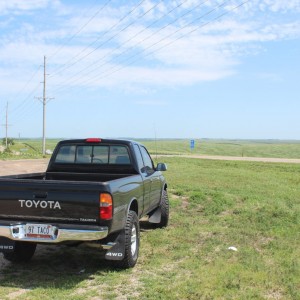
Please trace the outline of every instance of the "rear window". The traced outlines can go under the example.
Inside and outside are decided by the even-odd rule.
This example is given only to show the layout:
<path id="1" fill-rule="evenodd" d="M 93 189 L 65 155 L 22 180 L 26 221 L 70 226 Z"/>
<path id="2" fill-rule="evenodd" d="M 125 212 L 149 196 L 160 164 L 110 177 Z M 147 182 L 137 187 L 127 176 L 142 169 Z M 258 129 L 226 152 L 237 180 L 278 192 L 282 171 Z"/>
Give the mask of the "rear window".
<path id="1" fill-rule="evenodd" d="M 131 164 L 131 163 L 127 147 L 119 145 L 114 146 L 110 145 L 63 145 L 59 150 L 57 154 L 54 162 L 57 163 L 80 164 L 118 164 L 127 165 Z"/>

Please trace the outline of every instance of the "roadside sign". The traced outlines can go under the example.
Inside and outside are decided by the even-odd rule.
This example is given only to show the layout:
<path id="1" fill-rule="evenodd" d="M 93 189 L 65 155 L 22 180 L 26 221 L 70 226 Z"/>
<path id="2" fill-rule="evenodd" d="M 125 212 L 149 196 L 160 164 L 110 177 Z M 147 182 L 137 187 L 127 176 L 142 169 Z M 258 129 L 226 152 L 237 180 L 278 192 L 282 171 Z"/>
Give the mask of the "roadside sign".
<path id="1" fill-rule="evenodd" d="M 195 140 L 190 140 L 190 147 L 192 151 L 195 147 Z"/>

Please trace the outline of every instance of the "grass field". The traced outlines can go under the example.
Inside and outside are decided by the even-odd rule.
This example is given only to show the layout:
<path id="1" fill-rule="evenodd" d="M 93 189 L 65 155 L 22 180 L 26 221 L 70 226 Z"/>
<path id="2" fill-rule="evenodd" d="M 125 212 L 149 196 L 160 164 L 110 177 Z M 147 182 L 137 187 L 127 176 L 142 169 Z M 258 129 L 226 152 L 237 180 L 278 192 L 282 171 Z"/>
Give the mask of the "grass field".
<path id="1" fill-rule="evenodd" d="M 171 139 L 157 140 L 157 141 L 143 139 L 145 140 L 140 140 L 149 150 L 153 154 L 176 154 L 215 155 L 226 156 L 249 157 L 261 157 L 284 158 L 293 158 L 300 159 L 300 141 L 259 140 L 216 140 L 202 139 L 195 140 L 195 147 L 192 151 L 190 148 L 190 140 L 177 140 Z M 8 154 L 6 153 L 0 154 L 0 159 L 38 158 L 42 156 L 42 141 L 38 139 L 22 139 L 20 140 L 15 140 L 15 145 L 11 146 L 11 150 L 19 154 L 17 155 Z M 46 149 L 53 150 L 60 139 L 48 139 L 46 145 Z"/>
<path id="2" fill-rule="evenodd" d="M 0 273 L 0 299 L 157 299 L 300 299 L 300 186 L 299 165 L 266 163 L 199 160 L 178 157 L 164 159 L 168 164 L 169 168 L 166 174 L 168 180 L 171 209 L 171 219 L 169 228 L 156 230 L 150 228 L 146 223 L 142 223 L 141 244 L 139 261 L 134 269 L 123 271 L 114 270 L 102 258 L 102 254 L 95 249 L 40 246 L 31 262 L 27 264 L 15 265 L 8 263 L 2 266 Z M 238 251 L 227 250 L 231 246 L 236 247 Z"/>
<path id="3" fill-rule="evenodd" d="M 300 158 L 300 142 L 296 141 L 277 141 L 265 140 L 257 141 L 253 140 L 249 141 L 245 140 L 195 140 L 195 147 L 192 151 L 190 148 L 190 140 L 160 140 L 156 141 L 142 140 L 141 142 L 145 144 L 152 153 L 165 154 L 185 154 L 208 155 L 234 156 L 241 157 L 263 157 L 286 158 Z"/>

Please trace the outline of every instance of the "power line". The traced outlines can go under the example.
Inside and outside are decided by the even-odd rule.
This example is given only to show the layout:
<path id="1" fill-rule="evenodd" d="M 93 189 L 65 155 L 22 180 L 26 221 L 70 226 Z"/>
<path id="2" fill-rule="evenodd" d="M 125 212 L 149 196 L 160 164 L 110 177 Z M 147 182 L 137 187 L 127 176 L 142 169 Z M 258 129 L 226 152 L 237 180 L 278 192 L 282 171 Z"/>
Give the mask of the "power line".
<path id="1" fill-rule="evenodd" d="M 216 6 L 211 10 L 200 16 L 164 37 L 135 54 L 128 57 L 124 57 L 119 63 L 129 62 L 127 65 L 117 66 L 113 68 L 105 69 L 84 81 L 82 81 L 82 77 L 78 78 L 83 84 L 111 76 L 113 74 L 131 65 L 141 59 L 140 54 L 147 53 L 143 57 L 143 59 L 169 46 L 179 40 L 212 23 L 249 2 L 250 0 L 245 1 L 221 14 L 212 19 L 193 28 L 168 42 L 169 38 L 174 36 L 186 29 L 200 20 L 216 11 L 227 4 L 231 0 L 228 0 L 217 6 Z M 13 112 L 18 112 L 14 116 L 24 117 L 29 110 L 29 115 L 33 112 L 32 108 L 35 102 L 33 101 L 29 106 L 28 99 L 37 89 L 39 85 L 22 101 L 22 103 L 14 108 Z M 195 7 L 161 28 L 157 30 L 149 36 L 128 49 L 127 49 L 118 55 L 113 59 L 120 57 L 140 44 L 154 36 L 156 34 L 177 21 L 181 18 L 197 8 L 200 4 L 199 4 Z M 46 91 L 46 58 L 44 58 L 44 84 L 43 103 L 47 104 Z M 128 39 L 125 43 L 130 41 L 158 21 L 157 20 L 145 28 L 137 33 L 132 37 Z M 19 92 L 26 88 L 36 75 L 40 69 L 40 66 L 25 85 Z M 97 61 L 97 65 L 107 56 L 121 48 L 120 46 Z M 159 4 L 156 4 L 139 18 L 142 17 Z M 73 78 L 87 69 L 85 68 L 74 75 Z M 119 33 L 127 29 L 130 25 L 130 24 L 119 31 Z M 45 129 L 43 129 L 43 141 L 44 143 Z M 109 63 L 107 62 L 99 66 L 101 67 Z M 184 0 L 180 5 L 181 5 L 188 0 Z M 204 3 L 208 1 L 201 2 L 201 6 Z M 116 33 L 111 39 L 117 36 Z M 6 125 L 7 123 L 7 113 L 6 115 Z M 43 121 L 45 125 L 45 115 Z M 140 6 L 144 0 L 139 3 Z M 145 53 L 151 49 L 152 51 Z M 155 46 L 160 46 L 154 49 Z M 95 68 L 90 71 L 95 71 Z M 89 65 L 88 68 L 92 66 L 93 65 Z M 113 58 L 109 61 L 112 62 Z M 87 73 L 91 75 L 91 72 Z M 43 152 L 45 150 L 43 146 Z M 7 111 L 8 113 L 8 106 Z"/>
<path id="2" fill-rule="evenodd" d="M 74 75 L 69 78 L 64 82 L 68 82 L 71 79 L 77 76 L 84 71 L 90 68 L 91 67 L 95 67 L 90 72 L 95 70 L 99 67 L 101 67 L 109 62 L 106 62 L 103 64 L 99 66 L 99 63 L 107 57 L 111 55 L 119 49 L 139 35 L 155 24 L 159 22 L 159 21 L 167 16 L 188 1 L 189 0 L 184 0 L 184 1 L 178 4 L 161 17 L 150 24 L 146 27 L 141 30 L 133 36 L 122 43 L 122 46 L 121 45 L 116 48 L 110 52 L 100 58 L 96 64 L 94 63 L 91 64 L 86 67 L 78 72 Z M 120 53 L 117 57 L 118 57 L 132 49 L 143 42 L 151 37 L 155 34 L 167 27 L 169 25 L 174 23 L 174 21 L 167 25 L 162 28 L 161 28 L 154 33 L 128 49 Z M 157 4 L 143 14 L 141 17 L 145 16 L 148 13 L 159 5 L 161 3 L 157 3 Z M 126 26 L 127 27 L 122 30 L 119 31 L 118 34 L 122 32 L 135 22 L 135 21 Z M 207 0 L 198 5 L 193 9 L 199 8 L 197 7 L 201 6 L 204 3 L 208 1 L 209 0 Z M 187 13 L 174 20 L 176 21 L 182 17 L 187 14 Z M 97 48 L 93 50 L 95 50 L 99 48 L 98 46 Z M 192 11 L 191 9 L 188 13 Z M 79 79 L 75 80 L 76 81 Z"/>
<path id="3" fill-rule="evenodd" d="M 229 0 L 228 0 L 217 6 L 212 9 L 199 17 L 193 20 L 193 21 L 178 29 L 172 33 L 156 42 L 137 53 L 121 61 L 120 63 L 122 63 L 126 62 L 135 57 L 144 53 L 148 50 L 168 39 L 179 32 L 190 26 L 201 19 L 211 14 L 229 2 L 231 1 Z M 110 71 L 108 75 L 110 75 L 120 70 L 125 68 L 127 66 L 121 66 L 114 70 L 110 70 L 112 68 L 106 69 Z M 144 58 L 166 47 L 166 45 L 163 45 L 163 46 L 145 55 Z M 173 43 L 189 34 L 190 33 L 183 35 L 167 44 L 168 45 L 173 44 Z M 140 59 L 139 58 L 129 63 L 132 64 Z M 200 26 L 203 27 L 211 22 L 207 22 L 204 26 Z M 94 78 L 98 78 L 99 74 L 94 77 Z M 103 77 L 104 76 L 100 77 L 104 78 L 108 76 Z M 103 74 L 106 70 L 102 72 Z M 224 14 L 220 15 L 223 16 Z"/>
<path id="4" fill-rule="evenodd" d="M 18 121 L 24 116 L 24 112 L 28 114 L 28 113 L 29 112 L 24 110 L 28 109 L 29 104 L 28 100 L 32 97 L 33 99 L 33 95 L 37 90 L 40 85 L 38 83 L 38 85 L 34 87 L 30 93 L 24 98 L 22 102 L 18 104 L 12 109 L 10 113 L 15 113 L 17 114 L 13 114 L 13 118 L 17 121 Z M 102 10 L 113 0 L 108 0 L 85 24 L 67 40 L 65 44 L 61 45 L 51 57 L 55 56 L 59 51 L 77 35 L 98 15 L 101 11 Z M 21 93 L 27 87 L 37 74 L 41 68 L 41 64 L 25 84 L 16 94 L 16 95 L 11 97 L 12 99 L 16 99 Z M 93 4 L 89 9 L 85 10 L 85 12 L 92 9 L 95 5 L 98 0 L 96 0 Z M 35 103 L 33 100 L 30 107 L 31 108 L 33 103 Z M 29 111 L 30 115 L 31 111 Z"/>
<path id="5" fill-rule="evenodd" d="M 57 74 L 64 70 L 69 68 L 85 58 L 95 51 L 93 50 L 91 51 L 82 57 L 75 61 L 76 62 L 70 63 L 70 62 L 88 49 L 89 49 L 89 47 L 93 45 L 98 41 L 104 36 L 111 31 L 117 26 L 120 24 L 129 16 L 139 7 L 147 0 L 141 0 L 137 5 L 126 14 L 116 23 L 107 30 L 100 36 L 86 47 L 74 56 L 68 61 L 51 74 L 53 75 L 52 76 Z"/>
<path id="6" fill-rule="evenodd" d="M 172 36 L 182 31 L 193 24 L 206 16 L 211 14 L 220 8 L 226 5 L 231 0 L 228 0 L 216 6 L 212 9 L 204 14 L 196 18 L 192 21 L 168 35 L 156 42 L 147 47 L 135 54 L 127 58 L 123 59 L 120 63 L 124 63 L 137 56 L 142 54 L 148 50 L 168 39 Z M 97 78 L 102 78 L 101 79 L 105 78 L 114 73 L 122 69 L 126 68 L 126 66 L 122 66 L 114 69 L 110 68 L 99 73 L 95 75 L 95 76 L 84 81 L 80 78 L 71 82 L 72 83 L 76 82 L 76 81 L 80 80 L 80 83 L 85 83 L 90 82 Z M 149 53 L 143 57 L 146 57 L 169 45 L 191 33 L 189 32 L 172 41 L 166 45 L 164 45 L 158 49 L 153 51 Z M 193 11 L 201 5 L 207 1 L 204 1 L 196 6 L 192 9 L 180 16 L 180 17 L 164 26 L 163 29 L 166 28 L 170 24 L 176 23 L 175 21 Z M 139 44 L 152 37 L 156 34 L 162 30 L 161 28 L 154 33 L 153 33 L 142 41 L 138 43 L 134 46 L 130 48 L 136 47 Z M 227 12 L 221 15 L 214 19 L 215 20 L 223 16 L 233 10 L 233 8 Z M 210 21 L 204 24 L 202 24 L 197 27 L 201 28 L 207 25 L 213 21 Z M 111 60 L 108 62 L 106 62 L 99 66 L 101 67 L 113 61 Z M 130 63 L 130 65 L 139 60 L 139 57 Z M 127 52 L 127 50 L 124 51 L 117 56 L 118 57 Z M 64 88 L 63 86 L 56 90 L 60 90 Z M 249 1 L 247 1 L 241 4 L 243 5 Z M 240 5 L 234 8 L 240 7 L 242 5 Z M 190 31 L 194 32 L 195 30 Z M 108 71 L 108 73 L 104 73 Z"/>
<path id="7" fill-rule="evenodd" d="M 16 112 L 18 113 L 24 109 L 28 103 L 28 100 L 33 98 L 33 94 L 37 91 L 40 85 L 40 83 L 38 83 L 20 104 L 11 111 L 12 113 Z"/>
<path id="8" fill-rule="evenodd" d="M 74 39 L 88 24 L 90 24 L 93 19 L 112 1 L 113 0 L 108 0 L 102 7 L 95 12 L 83 26 L 67 39 L 65 43 L 60 46 L 54 53 L 49 56 L 49 58 L 52 58 L 58 54 L 66 45 L 66 44 L 70 43 L 70 41 Z M 90 8 L 85 11 L 82 15 L 83 16 L 86 12 L 87 11 L 92 9 L 95 5 L 95 3 L 99 0 L 96 0 Z"/>
<path id="9" fill-rule="evenodd" d="M 235 10 L 239 8 L 251 0 L 248 0 L 234 7 L 228 11 L 205 23 L 192 30 L 187 33 L 183 35 L 182 35 L 174 40 L 151 52 L 144 56 L 146 57 L 151 55 L 161 50 L 162 49 L 167 47 L 184 37 L 204 27 L 221 18 L 225 15 L 226 15 L 230 12 Z M 139 60 L 140 59 L 136 59 L 128 64 L 127 66 L 122 66 L 110 72 L 104 76 L 100 77 L 100 79 L 106 78 L 107 77 L 125 68 Z M 152 47 L 153 45 L 147 48 L 142 51 L 143 52 L 148 49 Z M 224 2 L 221 6 L 225 4 Z M 100 75 L 98 74 L 99 75 L 94 78 L 96 78 Z M 89 82 L 90 80 L 86 81 Z M 82 82 L 85 83 L 87 82 Z"/>
<path id="10" fill-rule="evenodd" d="M 40 65 L 30 78 L 21 89 L 17 92 L 15 96 L 14 96 L 10 98 L 16 99 L 21 93 L 29 84 L 37 74 L 40 69 L 41 66 Z M 28 96 L 20 103 L 22 104 L 20 104 L 14 108 L 11 112 L 15 112 L 17 110 L 25 103 L 29 96 Z"/>
<path id="11" fill-rule="evenodd" d="M 26 111 L 25 109 L 17 115 L 15 115 L 13 116 L 13 120 L 14 124 L 19 124 L 23 122 L 28 118 L 30 117 L 31 118 L 36 119 L 35 117 L 35 113 L 37 110 L 37 108 L 40 108 L 39 103 L 38 105 L 37 101 L 33 101 L 29 103 L 28 104 L 26 107 Z"/>
<path id="12" fill-rule="evenodd" d="M 117 58 L 133 49 L 147 40 L 151 38 L 169 26 L 175 23 L 179 20 L 191 13 L 210 0 L 205 0 L 195 6 L 191 9 L 187 11 L 183 14 L 178 17 L 174 20 L 168 23 L 151 34 L 128 49 L 127 49 L 120 53 L 112 59 L 103 63 L 100 66 L 99 64 L 103 58 L 99 59 L 97 63 L 92 64 L 80 71 L 71 77 L 72 78 L 76 77 L 78 74 L 82 73 L 82 71 L 92 66 L 95 67 L 89 73 L 96 70 L 101 67 L 108 64 Z M 186 1 L 183 1 L 176 6 L 165 14 L 161 19 L 167 16 L 176 9 L 183 5 Z M 156 23 L 160 20 L 156 20 L 156 21 L 152 23 L 142 30 L 139 32 L 141 33 L 145 31 L 148 28 L 155 23 Z M 79 80 L 81 80 L 80 76 L 78 79 L 73 80 L 70 82 L 70 78 L 64 82 L 66 83 L 73 83 Z M 127 42 L 133 39 L 135 37 L 131 37 L 133 38 L 128 39 Z M 63 84 L 59 85 L 63 87 Z M 118 49 L 121 47 L 119 45 Z M 114 49 L 111 53 L 115 51 Z M 108 53 L 105 57 L 109 55 Z"/>

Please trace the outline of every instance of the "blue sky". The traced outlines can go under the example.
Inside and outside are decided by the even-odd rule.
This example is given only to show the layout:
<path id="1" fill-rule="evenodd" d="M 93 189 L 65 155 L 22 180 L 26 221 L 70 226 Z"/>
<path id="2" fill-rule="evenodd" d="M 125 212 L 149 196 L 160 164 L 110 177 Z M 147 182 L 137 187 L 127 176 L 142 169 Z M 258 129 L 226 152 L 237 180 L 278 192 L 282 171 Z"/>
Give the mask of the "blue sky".
<path id="1" fill-rule="evenodd" d="M 0 0 L 0 125 L 6 124 L 6 106 L 8 102 L 8 135 L 15 137 L 42 137 L 42 105 L 37 98 L 43 95 L 43 58 L 47 58 L 47 97 L 55 98 L 47 102 L 46 131 L 48 138 L 121 137 L 144 138 L 179 138 L 272 139 L 300 139 L 300 0 L 232 0 L 228 1 L 210 0 L 91 0 L 81 1 L 59 0 Z M 0 137 L 5 136 L 5 128 L 0 126 Z"/>

